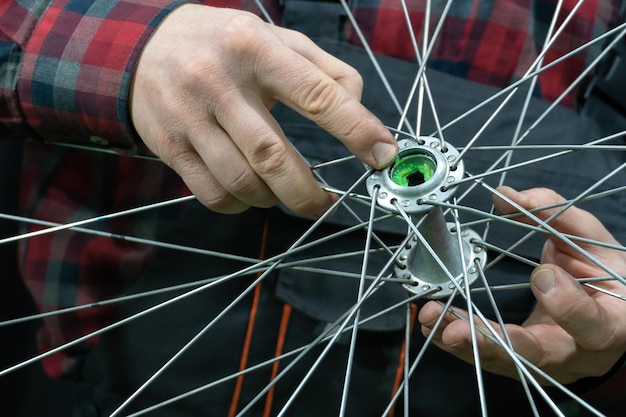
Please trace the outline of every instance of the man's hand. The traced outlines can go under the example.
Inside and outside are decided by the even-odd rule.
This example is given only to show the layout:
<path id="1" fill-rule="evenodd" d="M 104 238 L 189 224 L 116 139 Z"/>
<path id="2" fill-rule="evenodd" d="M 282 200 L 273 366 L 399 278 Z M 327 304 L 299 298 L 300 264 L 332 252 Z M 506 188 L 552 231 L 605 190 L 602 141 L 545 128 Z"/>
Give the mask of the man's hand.
<path id="1" fill-rule="evenodd" d="M 131 94 L 131 117 L 136 129 L 148 148 L 178 173 L 201 202 L 213 210 L 226 213 L 242 212 L 250 206 L 269 207 L 281 201 L 295 212 L 312 217 L 320 216 L 337 198 L 318 187 L 305 162 L 292 147 L 268 110 L 279 100 L 307 117 L 339 139 L 362 161 L 375 168 L 383 168 L 392 162 L 398 150 L 393 135 L 359 101 L 362 89 L 362 78 L 353 68 L 323 51 L 302 34 L 265 23 L 255 16 L 242 11 L 186 4 L 172 12 L 156 30 L 144 49 L 134 76 Z"/>
<path id="2" fill-rule="evenodd" d="M 607 276 L 608 274 L 559 239 L 550 235 L 543 249 L 541 264 L 531 275 L 531 289 L 537 300 L 537 306 L 522 326 L 507 324 L 507 330 L 516 351 L 562 383 L 570 383 L 586 376 L 599 376 L 605 374 L 626 351 L 626 302 L 609 295 L 582 287 L 574 278 Z M 598 219 L 586 211 L 571 207 L 549 223 L 561 233 L 575 235 L 606 243 L 619 244 Z M 448 313 L 434 337 L 433 342 L 441 348 L 468 362 L 472 362 L 472 347 L 469 323 Z M 482 368 L 495 373 L 517 378 L 518 374 L 506 352 L 481 334 L 477 336 Z M 563 201 L 562 197 L 549 189 L 533 189 L 519 193 L 508 187 L 502 187 L 498 190 L 527 210 Z M 590 244 L 579 243 L 581 247 L 615 272 L 622 275 L 626 274 L 626 253 Z M 431 332 L 435 322 L 442 309 L 438 303 L 430 302 L 419 313 L 423 333 L 427 335 Z M 618 281 L 605 281 L 594 284 L 619 294 L 626 295 L 626 287 Z M 494 201 L 499 212 L 508 213 L 517 211 L 499 198 Z M 556 209 L 535 213 L 542 219 L 549 217 Z M 520 221 L 532 223 L 529 219 L 521 217 Z M 500 327 L 495 323 L 490 323 L 495 329 Z"/>

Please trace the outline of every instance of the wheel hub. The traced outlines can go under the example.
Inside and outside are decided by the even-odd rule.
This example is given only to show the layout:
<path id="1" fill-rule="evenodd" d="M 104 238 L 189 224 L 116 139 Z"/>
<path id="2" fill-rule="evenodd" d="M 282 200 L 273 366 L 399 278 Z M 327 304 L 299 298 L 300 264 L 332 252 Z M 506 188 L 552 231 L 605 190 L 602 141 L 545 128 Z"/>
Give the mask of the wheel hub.
<path id="1" fill-rule="evenodd" d="M 413 236 L 400 253 L 395 268 L 396 275 L 412 282 L 404 285 L 410 292 L 418 293 L 435 288 L 439 290 L 429 294 L 428 298 L 442 298 L 452 295 L 457 285 L 464 286 L 465 276 L 471 285 L 478 276 L 477 262 L 484 266 L 486 262 L 486 252 L 475 243 L 481 237 L 471 229 L 462 229 L 460 246 L 454 223 L 446 222 L 442 208 L 427 203 L 441 201 L 448 201 L 456 191 L 454 183 L 464 175 L 464 167 L 457 150 L 443 141 L 430 137 L 421 137 L 418 141 L 410 139 L 403 139 L 398 142 L 400 150 L 396 161 L 386 169 L 374 173 L 367 179 L 367 188 L 371 195 L 377 195 L 377 204 L 390 211 L 399 212 L 398 205 L 408 214 L 421 221 L 418 229 L 423 239 Z"/>

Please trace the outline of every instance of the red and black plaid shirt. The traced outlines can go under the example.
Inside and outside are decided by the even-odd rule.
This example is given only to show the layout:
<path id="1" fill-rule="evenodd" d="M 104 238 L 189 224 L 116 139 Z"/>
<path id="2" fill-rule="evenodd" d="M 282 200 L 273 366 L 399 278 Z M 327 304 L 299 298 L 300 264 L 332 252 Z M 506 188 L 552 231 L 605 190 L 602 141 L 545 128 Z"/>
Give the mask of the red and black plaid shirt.
<path id="1" fill-rule="evenodd" d="M 131 153 L 138 151 L 138 142 L 129 121 L 128 97 L 131 74 L 142 47 L 160 21 L 180 3 L 169 0 L 54 0 L 49 2 L 23 1 L 5 1 L 0 4 L 0 72 L 0 136 L 5 137 L 23 137 L 112 148 Z M 183 183 L 159 162 L 101 155 L 86 157 L 84 153 L 53 147 L 29 146 L 26 151 L 22 190 L 22 207 L 28 216 L 64 223 L 187 193 Z M 520 78 L 537 56 L 557 1 L 503 0 L 463 0 L 454 4 L 432 51 L 430 61 L 434 68 L 488 85 L 504 86 Z M 66 231 L 21 242 L 21 267 L 24 279 L 40 309 L 46 311 L 96 301 L 118 294 L 123 280 L 136 274 L 150 257 L 151 247 Z M 414 58 L 408 36 L 399 2 L 392 0 L 353 1 L 356 20 L 368 23 L 361 28 L 376 52 L 406 59 Z M 615 23 L 622 6 L 619 0 L 589 0 L 584 3 L 546 57 L 549 62 L 589 40 Z M 107 310 L 85 310 L 48 318 L 39 336 L 40 348 L 45 350 L 98 328 L 107 322 Z M 554 100 L 582 70 L 593 54 L 591 49 L 540 75 L 537 94 L 548 100 Z M 141 217 L 115 221 L 111 226 L 115 232 L 152 237 L 154 223 L 172 217 L 172 212 L 153 211 Z M 49 375 L 61 376 L 70 372 L 74 363 L 90 346 L 85 344 L 45 359 L 44 364 Z M 252 0 L 218 0 L 210 4 L 259 11 Z M 408 5 L 418 32 L 425 12 L 422 2 L 414 1 Z M 263 0 L 279 22 L 278 0 Z M 359 43 L 354 31 L 348 25 L 344 34 L 349 42 Z M 561 15 L 565 16 L 577 2 L 566 0 Z M 431 28 L 436 25 L 438 16 L 433 16 Z M 573 105 L 569 96 L 564 104 Z"/>

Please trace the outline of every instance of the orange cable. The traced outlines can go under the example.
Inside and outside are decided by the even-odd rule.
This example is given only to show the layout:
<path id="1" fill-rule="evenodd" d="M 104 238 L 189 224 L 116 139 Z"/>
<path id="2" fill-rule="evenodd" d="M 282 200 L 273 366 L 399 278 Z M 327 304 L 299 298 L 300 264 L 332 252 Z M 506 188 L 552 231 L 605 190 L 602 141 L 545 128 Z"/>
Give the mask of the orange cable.
<path id="1" fill-rule="evenodd" d="M 261 283 L 255 287 L 253 301 L 250 309 L 249 318 L 247 329 L 239 365 L 239 371 L 245 370 L 247 364 L 257 311 L 261 292 Z M 236 414 L 239 401 L 241 394 L 244 377 L 242 373 L 237 379 L 228 415 L 228 417 L 234 417 Z M 268 231 L 268 221 L 266 218 L 264 223 L 259 258 L 261 261 L 264 257 Z M 259 271 L 257 278 L 262 274 Z"/>
<path id="2" fill-rule="evenodd" d="M 283 310 L 275 354 L 275 358 L 279 357 L 282 354 L 287 330 L 291 311 L 291 306 L 284 304 Z M 269 417 L 272 409 L 275 389 L 275 384 L 270 389 L 267 394 L 263 417 Z M 275 361 L 272 367 L 272 371 L 270 381 L 273 381 L 276 377 L 279 371 L 280 361 Z"/>
<path id="3" fill-rule="evenodd" d="M 395 377 L 391 398 L 393 398 L 398 390 L 401 382 L 404 375 L 404 364 L 406 352 L 406 339 L 402 346 Z M 409 338 L 413 332 L 417 309 L 415 305 L 411 303 Z M 395 410 L 395 403 L 389 412 L 387 417 L 393 417 Z"/>

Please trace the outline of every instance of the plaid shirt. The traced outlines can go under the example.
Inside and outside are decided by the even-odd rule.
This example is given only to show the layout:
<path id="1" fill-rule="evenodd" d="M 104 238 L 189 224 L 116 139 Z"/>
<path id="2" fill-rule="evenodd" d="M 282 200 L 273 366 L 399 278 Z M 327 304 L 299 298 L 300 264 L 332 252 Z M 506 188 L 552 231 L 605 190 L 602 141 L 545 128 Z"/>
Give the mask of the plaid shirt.
<path id="1" fill-rule="evenodd" d="M 117 149 L 121 154 L 141 152 L 141 142 L 133 131 L 128 114 L 128 96 L 132 72 L 144 43 L 161 20 L 181 2 L 168 0 L 22 0 L 2 2 L 0 18 L 0 83 L 0 136 L 31 138 L 53 143 L 64 142 Z M 159 162 L 99 154 L 87 156 L 79 151 L 37 145 L 27 147 L 23 171 L 22 206 L 28 216 L 64 223 L 188 193 L 181 181 Z M 465 0 L 454 4 L 431 53 L 430 62 L 434 68 L 492 86 L 504 86 L 520 78 L 534 59 L 547 31 L 556 1 L 484 0 Z M 152 247 L 95 236 L 65 231 L 21 242 L 20 259 L 24 279 L 40 309 L 45 311 L 92 302 L 117 295 L 124 281 L 133 277 L 151 257 Z M 376 52 L 406 59 L 414 58 L 406 27 L 395 23 L 404 19 L 398 3 L 390 0 L 363 0 L 353 2 L 357 21 L 369 22 L 361 29 Z M 546 57 L 547 62 L 580 45 L 615 24 L 622 6 L 619 0 L 590 0 L 585 2 Z M 105 325 L 114 306 L 54 316 L 46 319 L 39 338 L 41 349 L 45 350 Z M 594 53 L 582 53 L 540 75 L 536 94 L 548 100 L 554 100 L 580 72 Z M 180 208 L 152 210 L 140 218 L 113 220 L 109 226 L 118 233 L 154 237 L 154 223 L 175 220 Z M 95 338 L 87 343 L 44 359 L 46 372 L 56 377 L 70 374 L 74 366 L 94 342 Z M 211 5 L 243 8 L 258 12 L 252 0 L 214 0 Z M 424 15 L 423 2 L 410 2 L 410 12 L 419 29 Z M 263 0 L 276 22 L 281 20 L 278 0 Z M 348 24 L 344 33 L 348 42 L 360 44 L 354 31 Z M 565 0 L 563 16 L 577 3 L 573 0 Z M 569 95 L 564 104 L 573 106 L 573 98 Z M 431 28 L 437 24 L 437 16 L 432 16 Z"/>

